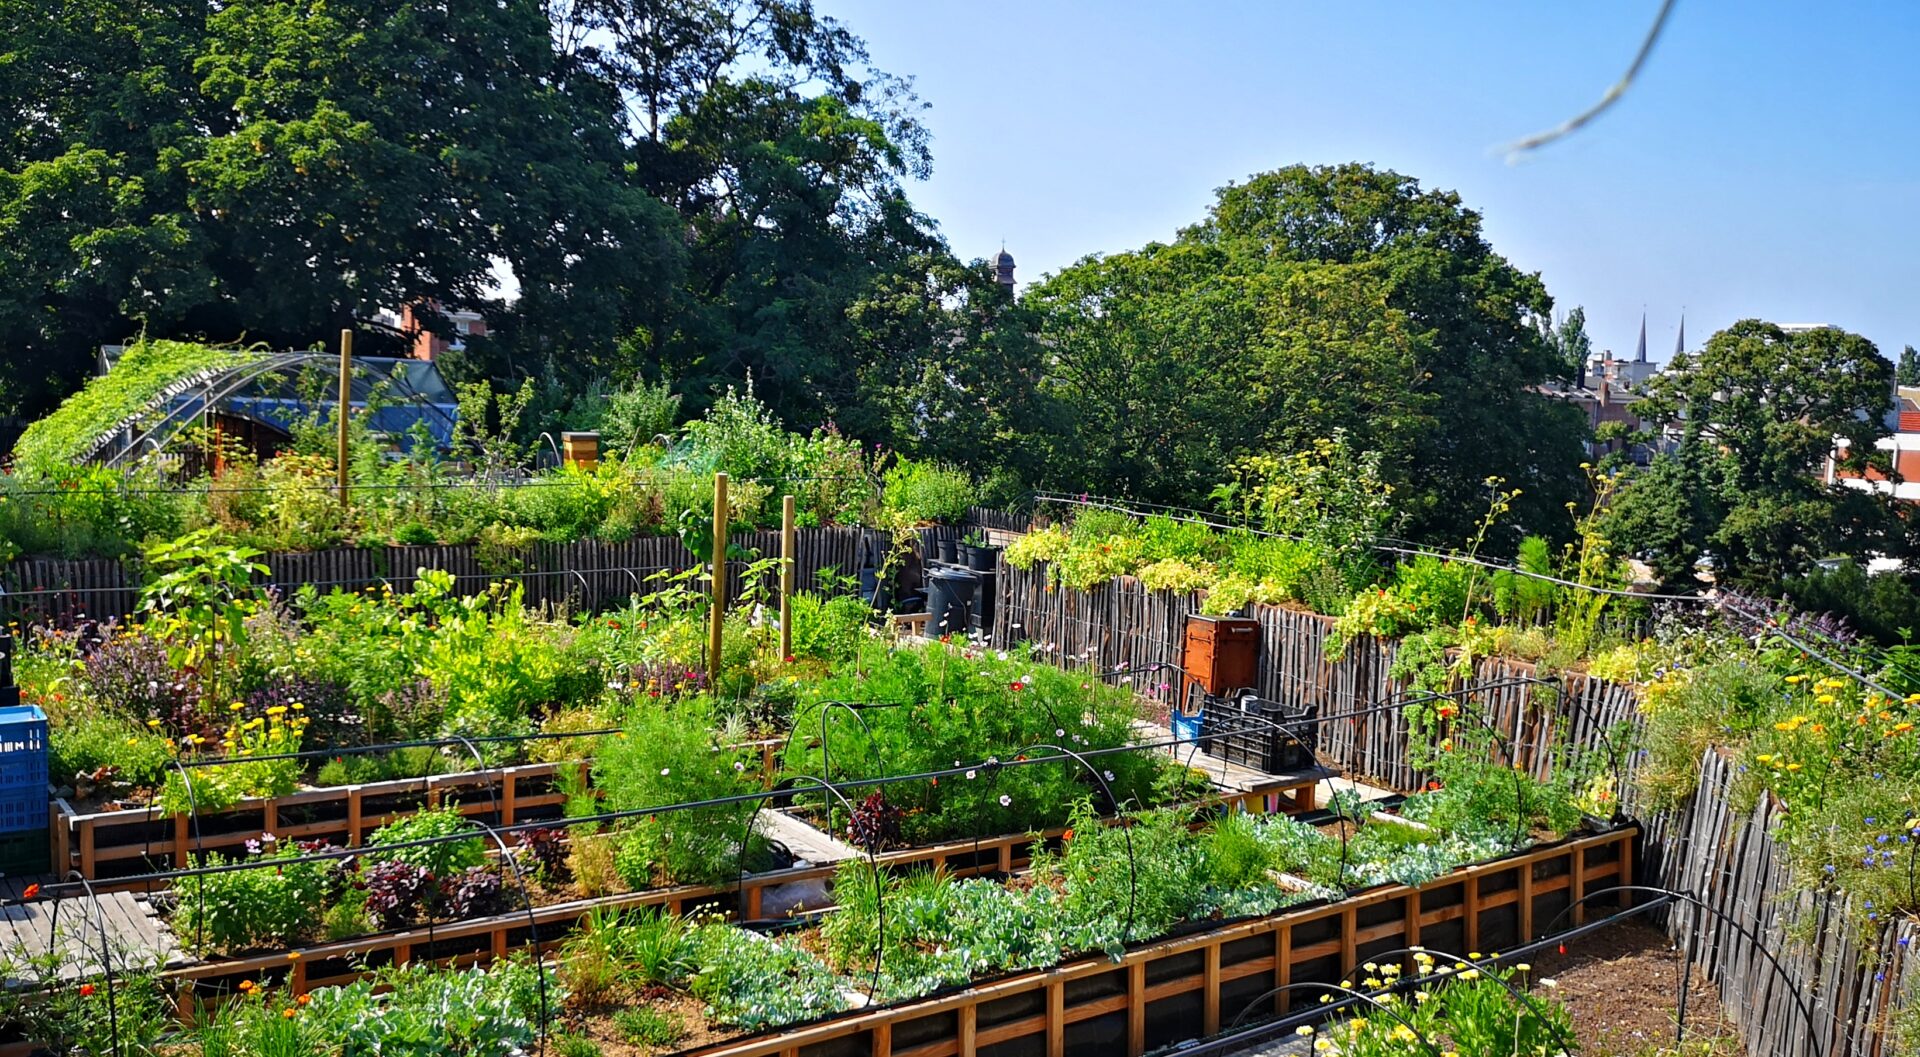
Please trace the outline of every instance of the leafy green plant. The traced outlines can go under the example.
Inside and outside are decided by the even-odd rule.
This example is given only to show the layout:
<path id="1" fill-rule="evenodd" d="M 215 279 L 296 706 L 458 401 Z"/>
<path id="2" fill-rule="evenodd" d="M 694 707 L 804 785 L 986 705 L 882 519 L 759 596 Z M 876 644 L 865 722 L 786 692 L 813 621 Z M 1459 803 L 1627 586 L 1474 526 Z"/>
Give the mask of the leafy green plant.
<path id="1" fill-rule="evenodd" d="M 761 788 L 749 753 L 721 746 L 711 725 L 710 704 L 699 698 L 676 703 L 672 708 L 636 705 L 620 735 L 607 740 L 593 765 L 594 785 L 602 791 L 607 810 L 626 811 L 736 796 Z M 745 833 L 755 805 L 745 801 L 713 807 L 662 812 L 631 825 L 668 877 L 679 883 L 707 883 L 733 877 L 741 860 L 740 842 L 747 838 L 757 849 L 765 838 Z M 638 869 L 630 865 L 625 872 L 637 879 Z"/>
<path id="2" fill-rule="evenodd" d="M 912 524 L 956 524 L 964 518 L 976 495 L 973 484 L 966 474 L 956 468 L 898 457 L 882 476 L 883 509 L 896 513 Z"/>
<path id="3" fill-rule="evenodd" d="M 373 861 L 397 861 L 426 870 L 439 879 L 485 863 L 485 844 L 477 835 L 470 839 L 441 841 L 423 846 L 382 851 L 382 846 L 454 836 L 465 833 L 477 833 L 477 826 L 452 806 L 434 810 L 422 810 L 381 827 L 369 837 L 369 858 Z"/>
<path id="4" fill-rule="evenodd" d="M 173 924 L 176 934 L 203 950 L 234 951 L 257 945 L 273 944 L 290 945 L 319 923 L 328 886 L 328 864 L 304 858 L 300 850 L 289 845 L 245 859 L 231 860 L 216 854 L 201 860 L 199 865 L 220 866 L 235 862 L 269 863 L 259 867 L 181 877 L 175 884 Z"/>
<path id="5" fill-rule="evenodd" d="M 631 1045 L 642 1046 L 665 1046 L 677 1040 L 685 1033 L 685 1029 L 677 1019 L 647 1007 L 634 1007 L 618 1011 L 612 1016 L 613 1024 L 623 1040 Z"/>
<path id="6" fill-rule="evenodd" d="M 1052 744 L 1076 753 L 1131 744 L 1136 705 L 1128 688 L 1086 680 L 1022 651 L 977 655 L 962 647 L 938 644 L 898 649 L 871 642 L 812 687 L 795 712 L 794 729 L 808 736 L 793 738 L 784 760 L 787 772 L 839 780 L 940 770 L 967 764 L 981 765 L 969 773 L 924 786 L 916 783 L 890 788 L 887 793 L 905 813 L 905 839 L 919 841 L 1024 831 L 1063 824 L 1068 806 L 1098 788 L 1093 776 L 1069 760 L 1055 766 L 1000 769 L 992 763 Z M 1163 754 L 1144 752 L 1104 756 L 1098 766 L 1121 803 L 1158 803 L 1160 773 L 1174 764 Z M 830 701 L 875 702 L 854 716 Z M 830 807 L 835 832 L 842 832 L 849 820 Z"/>
<path id="7" fill-rule="evenodd" d="M 109 768 L 114 770 L 112 781 L 128 786 L 151 786 L 162 781 L 175 755 L 167 740 L 138 725 L 110 713 L 81 712 L 49 730 L 49 772 L 57 783 L 65 784 L 81 773 L 93 774 Z"/>
<path id="8" fill-rule="evenodd" d="M 817 958 L 807 952 L 725 924 L 711 923 L 700 926 L 692 935 L 694 958 L 699 968 L 688 984 L 692 994 L 708 1004 L 710 1014 L 717 1022 L 753 1031 L 823 1016 L 847 1009 L 849 1002 L 833 973 Z"/>

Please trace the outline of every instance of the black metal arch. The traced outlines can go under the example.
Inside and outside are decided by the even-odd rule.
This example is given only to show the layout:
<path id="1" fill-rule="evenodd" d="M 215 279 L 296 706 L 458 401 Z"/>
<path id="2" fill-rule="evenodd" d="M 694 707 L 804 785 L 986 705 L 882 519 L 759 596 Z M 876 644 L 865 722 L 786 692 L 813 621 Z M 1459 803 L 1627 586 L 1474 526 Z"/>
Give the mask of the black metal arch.
<path id="1" fill-rule="evenodd" d="M 1545 1026 L 1555 1037 L 1562 1052 L 1572 1054 L 1577 1046 L 1548 1018 L 1542 1015 L 1525 993 L 1512 986 L 1511 982 L 1491 971 L 1498 963 L 1493 959 L 1480 959 L 1454 954 L 1423 946 L 1398 948 L 1373 956 L 1370 960 L 1376 962 L 1393 957 L 1397 962 L 1401 957 L 1418 953 L 1428 953 L 1479 970 L 1482 976 L 1499 984 L 1524 1008 Z M 1396 982 L 1402 984 L 1435 977 L 1418 977 Z M 1351 979 L 1354 971 L 1362 966 L 1356 964 L 1343 975 Z"/>
<path id="2" fill-rule="evenodd" d="M 1336 984 L 1303 982 L 1284 984 L 1253 997 L 1226 1029 L 1230 1031 L 1238 1028 L 1247 1015 L 1263 1001 L 1298 990 L 1333 991 L 1348 996 L 1329 1010 L 1343 1008 L 1354 1002 L 1363 1002 L 1386 1013 L 1404 1027 L 1436 1057 L 1440 1057 L 1442 1051 L 1432 1040 L 1416 1029 L 1390 1005 L 1379 1001 L 1375 995 Z"/>
<path id="3" fill-rule="evenodd" d="M 537 918 L 529 889 L 517 859 L 493 825 L 481 823 L 481 827 L 498 847 L 501 859 L 508 865 L 520 890 L 529 928 L 529 939 L 533 952 L 533 961 L 536 969 L 541 1013 L 540 1030 L 540 1052 L 544 1055 L 546 1038 L 551 1021 L 545 965 L 540 949 L 541 943 Z"/>
<path id="4" fill-rule="evenodd" d="M 1721 923 L 1733 929 L 1764 957 L 1777 976 L 1784 982 L 1807 1026 L 1808 1037 L 1815 1045 L 1817 1053 L 1824 1054 L 1826 1050 L 1823 1038 L 1818 1032 L 1818 1020 L 1786 968 L 1753 931 L 1730 916 L 1688 891 L 1645 885 L 1616 885 L 1587 893 L 1564 908 L 1549 921 L 1546 932 L 1549 936 L 1560 920 L 1590 900 L 1616 893 L 1637 892 L 1659 895 L 1686 903 L 1708 913 Z M 1676 1042 L 1683 1038 L 1685 1018 L 1685 996 L 1690 977 L 1691 949 L 1683 954 L 1686 975 L 1683 979 L 1676 1029 Z M 1695 930 L 1689 929 L 1689 942 Z"/>

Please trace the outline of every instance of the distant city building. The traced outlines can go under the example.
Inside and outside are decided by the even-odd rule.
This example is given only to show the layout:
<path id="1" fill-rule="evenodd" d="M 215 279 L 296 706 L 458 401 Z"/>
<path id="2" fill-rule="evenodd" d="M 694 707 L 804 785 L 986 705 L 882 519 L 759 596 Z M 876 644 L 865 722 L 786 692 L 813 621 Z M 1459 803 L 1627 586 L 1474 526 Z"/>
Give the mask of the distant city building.
<path id="1" fill-rule="evenodd" d="M 1557 381 L 1537 388 L 1542 394 L 1566 401 L 1584 412 L 1591 432 L 1604 425 L 1618 422 L 1634 433 L 1645 431 L 1648 425 L 1630 409 L 1646 383 L 1665 368 L 1648 359 L 1646 344 L 1646 323 L 1643 316 L 1635 354 L 1632 360 L 1616 358 L 1609 349 L 1590 354 L 1579 386 Z M 1634 445 L 1630 454 L 1636 463 L 1645 464 L 1657 450 L 1667 450 L 1671 439 L 1664 435 L 1655 445 Z M 1623 449 L 1622 441 L 1591 441 L 1588 446 L 1590 455 L 1596 457 Z M 1674 351 L 1676 356 L 1686 350 L 1683 318 Z"/>
<path id="2" fill-rule="evenodd" d="M 378 314 L 378 320 L 402 332 L 409 343 L 409 354 L 412 358 L 431 362 L 444 352 L 465 350 L 467 338 L 485 336 L 488 332 L 484 317 L 476 312 L 461 310 L 449 311 L 431 303 L 404 306 L 397 312 L 385 310 Z M 436 313 L 448 323 L 453 333 L 451 337 L 443 337 L 426 326 L 430 313 Z"/>
<path id="3" fill-rule="evenodd" d="M 1836 459 L 1828 459 L 1825 476 L 1828 482 L 1891 495 L 1904 501 L 1920 503 L 1920 387 L 1896 386 L 1895 407 L 1885 420 L 1892 433 L 1876 443 L 1876 448 L 1888 453 L 1897 482 L 1876 470 L 1858 473 L 1840 468 Z M 1835 440 L 1838 457 L 1844 458 L 1850 448 L 1843 437 Z"/>

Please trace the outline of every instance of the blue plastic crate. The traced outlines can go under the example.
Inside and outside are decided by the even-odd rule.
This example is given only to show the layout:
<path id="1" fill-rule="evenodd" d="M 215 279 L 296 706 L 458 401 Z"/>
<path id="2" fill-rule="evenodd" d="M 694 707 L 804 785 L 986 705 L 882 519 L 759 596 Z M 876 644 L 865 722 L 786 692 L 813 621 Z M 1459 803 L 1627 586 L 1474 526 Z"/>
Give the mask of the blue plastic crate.
<path id="1" fill-rule="evenodd" d="M 44 829 L 48 824 L 48 724 L 45 714 L 37 706 L 0 707 L 0 833 L 11 833 L 34 829 Z"/>

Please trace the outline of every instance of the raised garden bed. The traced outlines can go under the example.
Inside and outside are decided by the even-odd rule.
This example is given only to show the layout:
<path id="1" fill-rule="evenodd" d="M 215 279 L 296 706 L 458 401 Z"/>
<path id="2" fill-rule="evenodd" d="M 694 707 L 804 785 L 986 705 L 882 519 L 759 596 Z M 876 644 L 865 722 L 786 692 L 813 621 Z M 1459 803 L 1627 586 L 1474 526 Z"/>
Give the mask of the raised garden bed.
<path id="1" fill-rule="evenodd" d="M 1542 926 L 1588 891 L 1632 882 L 1639 828 L 1630 826 L 1467 867 L 1418 887 L 1388 885 L 1333 903 L 1301 908 L 1140 945 L 1116 960 L 1095 956 L 884 1008 L 855 1012 L 762 1036 L 730 1040 L 683 1051 L 701 1057 L 946 1057 L 950 1055 L 1130 1055 L 1216 1031 L 1271 989 L 1299 983 L 1337 983 L 1371 956 L 1419 944 L 1445 950 L 1493 950 L 1534 939 Z M 1275 1013 L 1290 1008 L 1285 994 L 1268 999 Z M 1588 903 L 1568 916 L 1577 923 L 1593 905 Z"/>

